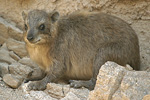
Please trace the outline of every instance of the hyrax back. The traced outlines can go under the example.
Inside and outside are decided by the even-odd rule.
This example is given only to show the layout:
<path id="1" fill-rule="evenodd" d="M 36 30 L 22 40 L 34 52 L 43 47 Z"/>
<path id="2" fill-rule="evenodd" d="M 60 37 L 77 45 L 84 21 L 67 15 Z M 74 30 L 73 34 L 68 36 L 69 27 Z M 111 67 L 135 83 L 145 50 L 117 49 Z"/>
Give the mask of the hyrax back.
<path id="1" fill-rule="evenodd" d="M 23 18 L 24 16 L 26 30 L 24 36 L 25 41 L 28 52 L 32 60 L 36 62 L 43 69 L 47 71 L 47 76 L 43 80 L 35 82 L 28 86 L 32 89 L 43 89 L 47 86 L 45 84 L 48 82 L 57 81 L 61 79 L 70 80 L 70 79 L 83 80 L 91 80 L 89 81 L 77 81 L 79 82 L 71 81 L 71 86 L 78 87 L 84 86 L 92 89 L 94 86 L 98 72 L 101 66 L 107 61 L 113 61 L 123 66 L 127 64 L 131 65 L 135 70 L 139 70 L 140 62 L 139 47 L 138 38 L 136 34 L 132 28 L 124 21 L 116 17 L 102 13 L 94 12 L 76 12 L 67 16 L 60 17 L 58 12 L 47 13 L 41 10 L 33 10 L 27 15 L 23 14 Z"/>

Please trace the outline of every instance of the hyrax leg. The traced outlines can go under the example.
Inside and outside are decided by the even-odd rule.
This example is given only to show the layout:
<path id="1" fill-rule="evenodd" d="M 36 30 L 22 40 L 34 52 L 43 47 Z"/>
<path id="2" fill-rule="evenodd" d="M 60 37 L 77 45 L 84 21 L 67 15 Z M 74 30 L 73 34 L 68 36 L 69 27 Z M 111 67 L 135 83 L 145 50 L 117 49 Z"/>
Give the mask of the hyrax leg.
<path id="1" fill-rule="evenodd" d="M 91 78 L 91 80 L 85 81 L 79 80 L 81 81 L 72 80 L 68 81 L 70 82 L 70 86 L 75 88 L 79 88 L 84 87 L 88 88 L 89 90 L 93 90 L 95 85 L 96 81 L 95 79 Z"/>
<path id="2" fill-rule="evenodd" d="M 30 72 L 24 82 L 26 83 L 30 81 L 37 81 L 43 79 L 46 75 L 45 71 L 41 70 L 43 69 L 37 68 L 39 69 L 35 68 L 33 72 L 32 70 L 31 74 Z"/>
<path id="3" fill-rule="evenodd" d="M 62 77 L 63 77 L 65 70 L 65 68 L 61 65 L 63 64 L 61 64 L 57 62 L 58 63 L 52 64 L 54 65 L 50 67 L 50 70 L 42 80 L 36 81 L 30 81 L 32 82 L 28 85 L 28 89 L 31 90 L 42 90 L 46 89 L 46 87 L 47 83 L 52 82 L 56 82 L 57 81 Z"/>

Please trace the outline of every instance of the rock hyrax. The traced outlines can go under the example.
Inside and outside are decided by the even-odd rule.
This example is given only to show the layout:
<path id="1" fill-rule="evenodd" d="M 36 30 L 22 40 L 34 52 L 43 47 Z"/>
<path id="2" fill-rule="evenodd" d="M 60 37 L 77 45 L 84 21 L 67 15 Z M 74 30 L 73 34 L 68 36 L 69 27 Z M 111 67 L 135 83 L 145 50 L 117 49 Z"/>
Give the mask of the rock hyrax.
<path id="1" fill-rule="evenodd" d="M 31 59 L 39 65 L 39 67 L 45 71 L 46 75 L 42 80 L 38 81 L 34 81 L 29 84 L 29 89 L 41 90 L 46 88 L 47 82 L 56 82 L 60 80 L 67 80 L 65 81 L 74 80 L 79 80 L 77 81 L 70 81 L 70 85 L 73 87 L 78 88 L 83 86 L 88 88 L 93 89 L 95 85 L 97 75 L 101 66 L 107 61 L 113 61 L 123 66 L 127 64 L 132 65 L 133 69 L 138 70 L 140 66 L 140 62 L 139 45 L 138 38 L 136 34 L 129 24 L 117 17 L 102 13 L 96 12 L 75 12 L 69 15 L 60 17 L 58 12 L 55 11 L 48 13 L 43 10 L 32 10 L 27 14 L 23 12 L 22 14 L 23 16 L 25 26 L 24 31 L 24 39 L 26 43 L 26 47 L 28 52 Z"/>

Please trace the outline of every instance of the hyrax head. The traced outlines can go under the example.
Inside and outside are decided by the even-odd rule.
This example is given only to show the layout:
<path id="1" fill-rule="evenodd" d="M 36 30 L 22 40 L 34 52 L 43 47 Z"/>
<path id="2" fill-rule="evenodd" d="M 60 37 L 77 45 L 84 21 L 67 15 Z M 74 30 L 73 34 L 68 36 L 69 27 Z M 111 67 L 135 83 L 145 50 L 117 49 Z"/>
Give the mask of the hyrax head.
<path id="1" fill-rule="evenodd" d="M 27 15 L 23 10 L 22 14 L 24 21 L 24 37 L 25 41 L 30 43 L 33 44 L 40 44 L 48 42 L 53 37 L 54 33 L 53 33 L 55 29 L 55 24 L 58 19 L 59 15 L 59 13 L 55 11 L 54 11 L 50 13 L 46 13 L 45 11 L 41 10 L 34 10 L 30 11 Z"/>

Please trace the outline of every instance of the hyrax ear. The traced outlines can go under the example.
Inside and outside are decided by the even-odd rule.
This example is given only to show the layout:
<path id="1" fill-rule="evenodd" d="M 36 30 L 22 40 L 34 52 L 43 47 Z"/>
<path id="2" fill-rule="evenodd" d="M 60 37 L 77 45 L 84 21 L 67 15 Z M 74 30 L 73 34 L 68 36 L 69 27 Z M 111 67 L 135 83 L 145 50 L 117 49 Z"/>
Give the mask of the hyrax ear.
<path id="1" fill-rule="evenodd" d="M 54 10 L 51 14 L 50 12 L 50 16 L 52 23 L 56 22 L 59 18 L 59 12 L 55 11 Z"/>
<path id="2" fill-rule="evenodd" d="M 26 18 L 27 16 L 27 12 L 26 14 L 23 10 L 22 15 L 24 22 Z"/>

